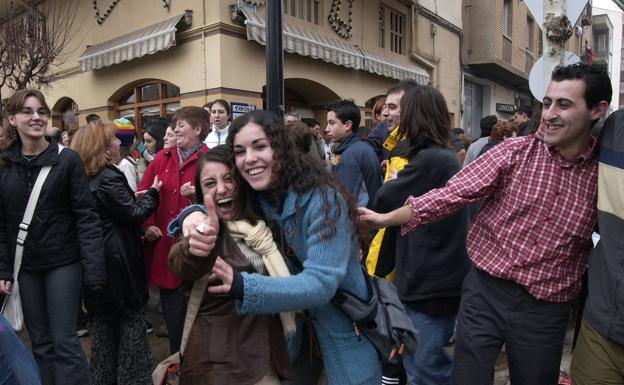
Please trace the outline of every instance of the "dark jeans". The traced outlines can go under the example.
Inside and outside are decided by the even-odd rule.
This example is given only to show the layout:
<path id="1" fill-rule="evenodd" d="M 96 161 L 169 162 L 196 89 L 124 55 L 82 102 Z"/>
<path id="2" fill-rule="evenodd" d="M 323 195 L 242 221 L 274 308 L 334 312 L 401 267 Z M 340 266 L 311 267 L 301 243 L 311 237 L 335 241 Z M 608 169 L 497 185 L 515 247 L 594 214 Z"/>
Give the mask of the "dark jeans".
<path id="1" fill-rule="evenodd" d="M 31 338 L 33 354 L 41 372 L 42 384 L 47 385 L 83 385 L 91 383 L 89 368 L 86 358 L 76 334 L 76 316 L 80 303 L 81 277 L 81 264 L 77 262 L 72 264 L 37 272 L 21 270 L 19 276 L 20 292 L 26 327 Z"/>
<path id="2" fill-rule="evenodd" d="M 186 301 L 186 297 L 180 288 L 173 289 L 159 288 L 161 304 L 163 309 L 163 316 L 168 332 L 169 343 L 171 354 L 178 352 L 180 347 L 184 324 L 187 306 Z"/>
<path id="3" fill-rule="evenodd" d="M 473 268 L 466 277 L 463 284 L 461 304 L 457 320 L 456 343 L 453 361 L 452 384 L 465 385 L 484 385 L 493 383 L 495 362 L 503 344 L 505 344 L 509 363 L 511 385 L 551 385 L 557 383 L 566 327 L 570 310 L 570 303 L 551 303 L 537 300 L 522 287 L 514 282 L 493 277 L 486 273 Z"/>
<path id="4" fill-rule="evenodd" d="M 453 335 L 455 324 L 456 316 L 436 317 L 416 311 L 407 304 L 405 308 L 418 333 L 418 344 L 415 351 L 407 354 L 403 357 L 403 362 L 409 385 L 450 385 L 450 378 L 452 361 L 444 349 Z"/>

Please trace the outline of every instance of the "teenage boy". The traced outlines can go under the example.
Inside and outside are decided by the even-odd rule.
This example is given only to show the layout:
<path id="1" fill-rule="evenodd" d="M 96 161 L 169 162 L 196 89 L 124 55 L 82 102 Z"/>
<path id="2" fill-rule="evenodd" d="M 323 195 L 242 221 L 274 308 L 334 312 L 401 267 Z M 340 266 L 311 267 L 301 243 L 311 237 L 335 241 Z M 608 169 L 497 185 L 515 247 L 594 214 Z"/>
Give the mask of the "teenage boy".
<path id="1" fill-rule="evenodd" d="M 516 110 L 514 116 L 514 120 L 518 127 L 518 136 L 524 136 L 529 134 L 529 130 L 533 113 L 532 107 L 525 105 L 520 105 Z"/>
<path id="2" fill-rule="evenodd" d="M 506 345 L 511 381 L 514 385 L 549 385 L 556 384 L 571 300 L 578 294 L 591 245 L 591 236 L 596 220 L 598 163 L 595 154 L 596 140 L 591 134 L 592 125 L 607 111 L 612 95 L 610 80 L 604 69 L 583 64 L 555 68 L 543 101 L 542 122 L 544 129 L 543 143 L 533 135 L 506 140 L 480 157 L 451 178 L 446 186 L 415 198 L 409 197 L 405 206 L 387 214 L 378 214 L 360 207 L 360 220 L 378 226 L 404 225 L 401 230 L 404 235 L 415 227 L 436 221 L 466 205 L 481 200 L 482 204 L 469 231 L 466 248 L 474 266 L 464 281 L 458 318 L 452 380 L 455 385 L 492 384 L 495 363 L 502 346 Z"/>
<path id="3" fill-rule="evenodd" d="M 360 122 L 360 111 L 353 101 L 347 100 L 342 100 L 330 106 L 327 115 L 327 132 L 330 140 L 338 144 L 334 152 L 339 158 L 338 162 L 333 171 L 338 179 L 355 200 L 358 206 L 365 206 L 371 201 L 382 183 L 381 168 L 377 156 L 371 147 L 362 141 L 356 133 Z"/>
<path id="4" fill-rule="evenodd" d="M 225 144 L 228 135 L 231 117 L 231 108 L 229 103 L 223 99 L 217 99 L 210 103 L 210 121 L 212 125 L 211 130 L 212 130 L 208 135 L 204 141 L 207 147 L 210 148 L 220 145 Z"/>

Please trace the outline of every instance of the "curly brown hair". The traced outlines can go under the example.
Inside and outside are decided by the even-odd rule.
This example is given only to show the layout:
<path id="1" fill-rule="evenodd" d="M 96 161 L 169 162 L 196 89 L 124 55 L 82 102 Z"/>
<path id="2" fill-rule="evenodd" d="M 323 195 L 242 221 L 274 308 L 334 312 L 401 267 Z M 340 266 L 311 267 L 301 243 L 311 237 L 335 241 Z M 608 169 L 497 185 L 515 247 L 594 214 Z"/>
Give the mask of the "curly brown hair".
<path id="1" fill-rule="evenodd" d="M 249 123 L 255 123 L 262 127 L 273 150 L 273 171 L 276 177 L 276 184 L 271 189 L 271 193 L 276 203 L 280 203 L 290 187 L 299 194 L 314 190 L 322 195 L 323 228 L 327 230 L 319 234 L 322 239 L 328 239 L 336 233 L 335 222 L 343 214 L 341 205 L 334 204 L 342 199 L 347 205 L 347 214 L 354 227 L 354 236 L 357 236 L 355 229 L 357 229 L 357 212 L 354 200 L 347 193 L 339 182 L 320 164 L 296 149 L 295 145 L 284 128 L 282 121 L 277 115 L 262 110 L 258 110 L 238 117 L 231 124 L 227 140 L 227 145 L 230 150 L 230 162 L 234 164 L 233 153 L 234 139 L 240 130 Z M 238 180 L 239 186 L 244 192 L 254 194 L 254 191 L 235 168 L 234 175 Z M 301 194 L 295 202 L 295 216 L 299 215 Z M 294 229 L 285 229 L 289 236 L 294 236 Z"/>
<path id="2" fill-rule="evenodd" d="M 494 126 L 490 135 L 491 139 L 503 140 L 506 138 L 512 137 L 514 133 L 517 133 L 518 127 L 515 122 L 505 121 L 498 121 Z"/>
<path id="3" fill-rule="evenodd" d="M 176 127 L 175 126 L 178 120 L 184 120 L 193 128 L 200 128 L 200 134 L 199 138 L 201 142 L 207 137 L 210 131 L 210 114 L 204 108 L 193 106 L 187 106 L 179 109 L 175 112 L 172 118 L 172 127 Z"/>

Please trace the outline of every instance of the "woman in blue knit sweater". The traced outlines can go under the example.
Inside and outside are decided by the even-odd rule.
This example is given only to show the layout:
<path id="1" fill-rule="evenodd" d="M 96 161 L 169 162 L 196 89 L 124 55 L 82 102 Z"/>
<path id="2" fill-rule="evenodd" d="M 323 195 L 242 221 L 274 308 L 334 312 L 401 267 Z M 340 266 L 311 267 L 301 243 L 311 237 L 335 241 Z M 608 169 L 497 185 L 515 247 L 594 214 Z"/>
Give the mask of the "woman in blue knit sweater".
<path id="1" fill-rule="evenodd" d="M 219 257 L 215 263 L 212 279 L 223 283 L 208 288 L 210 293 L 230 295 L 237 299 L 237 312 L 252 314 L 274 313 L 307 309 L 320 347 L 326 377 L 329 384 L 379 384 L 381 380 L 380 364 L 374 346 L 362 335 L 356 334 L 352 321 L 330 302 L 337 288 L 342 288 L 366 300 L 370 296 L 357 258 L 358 250 L 355 221 L 356 210 L 353 204 L 324 168 L 310 161 L 297 151 L 277 117 L 264 111 L 255 111 L 237 118 L 231 125 L 227 143 L 232 151 L 242 194 L 250 194 L 257 203 L 260 212 L 266 221 L 277 226 L 283 235 L 285 241 L 295 254 L 294 266 L 298 266 L 299 272 L 289 277 L 274 277 L 238 272 Z"/>

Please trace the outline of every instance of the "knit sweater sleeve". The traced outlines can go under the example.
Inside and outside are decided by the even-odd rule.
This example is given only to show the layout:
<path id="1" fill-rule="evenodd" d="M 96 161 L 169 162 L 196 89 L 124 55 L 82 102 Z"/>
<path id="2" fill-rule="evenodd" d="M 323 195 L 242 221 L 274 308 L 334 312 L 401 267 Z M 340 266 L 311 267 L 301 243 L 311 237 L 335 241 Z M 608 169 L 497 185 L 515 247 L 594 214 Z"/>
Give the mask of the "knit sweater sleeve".
<path id="1" fill-rule="evenodd" d="M 304 269 L 297 274 L 289 277 L 269 277 L 256 274 L 242 273 L 244 281 L 244 296 L 242 301 L 237 301 L 237 310 L 241 313 L 273 313 L 319 307 L 328 303 L 345 276 L 349 259 L 353 253 L 353 228 L 348 217 L 346 204 L 341 197 L 337 201 L 329 200 L 329 207 L 333 208 L 330 212 L 331 221 L 335 228 L 335 232 L 332 236 L 324 237 L 320 235 L 331 227 L 323 222 L 322 198 L 317 194 L 303 208 L 305 212 L 301 213 L 302 219 L 298 222 L 295 231 L 305 233 L 303 243 L 293 248 Z"/>

